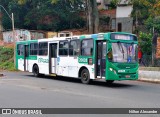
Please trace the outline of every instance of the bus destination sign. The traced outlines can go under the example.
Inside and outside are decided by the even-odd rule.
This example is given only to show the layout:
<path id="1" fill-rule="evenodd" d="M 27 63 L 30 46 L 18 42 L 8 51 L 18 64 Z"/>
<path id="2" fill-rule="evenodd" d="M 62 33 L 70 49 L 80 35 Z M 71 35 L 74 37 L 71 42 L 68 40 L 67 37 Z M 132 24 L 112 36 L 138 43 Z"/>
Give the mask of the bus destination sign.
<path id="1" fill-rule="evenodd" d="M 137 41 L 137 37 L 133 35 L 123 34 L 118 34 L 115 33 L 111 34 L 111 39 L 118 40 L 130 40 Z"/>

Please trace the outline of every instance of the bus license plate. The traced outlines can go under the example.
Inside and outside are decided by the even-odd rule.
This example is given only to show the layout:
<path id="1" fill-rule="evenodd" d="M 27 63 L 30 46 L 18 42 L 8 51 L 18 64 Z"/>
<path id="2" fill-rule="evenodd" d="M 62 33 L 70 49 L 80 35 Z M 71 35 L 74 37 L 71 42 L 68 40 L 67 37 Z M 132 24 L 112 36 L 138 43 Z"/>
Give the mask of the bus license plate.
<path id="1" fill-rule="evenodd" d="M 124 77 L 129 78 L 130 78 L 130 75 L 127 75 Z"/>

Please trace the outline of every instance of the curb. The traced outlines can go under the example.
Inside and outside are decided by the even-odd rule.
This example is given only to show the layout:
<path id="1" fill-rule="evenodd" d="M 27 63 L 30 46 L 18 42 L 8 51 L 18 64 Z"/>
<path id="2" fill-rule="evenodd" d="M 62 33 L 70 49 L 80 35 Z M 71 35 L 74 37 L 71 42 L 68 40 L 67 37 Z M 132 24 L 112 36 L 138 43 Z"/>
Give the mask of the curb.
<path id="1" fill-rule="evenodd" d="M 138 81 L 148 82 L 152 83 L 156 83 L 159 84 L 160 83 L 160 79 L 155 79 L 143 78 L 139 78 Z"/>
<path id="2" fill-rule="evenodd" d="M 139 70 L 146 71 L 160 71 L 160 67 L 139 67 Z"/>

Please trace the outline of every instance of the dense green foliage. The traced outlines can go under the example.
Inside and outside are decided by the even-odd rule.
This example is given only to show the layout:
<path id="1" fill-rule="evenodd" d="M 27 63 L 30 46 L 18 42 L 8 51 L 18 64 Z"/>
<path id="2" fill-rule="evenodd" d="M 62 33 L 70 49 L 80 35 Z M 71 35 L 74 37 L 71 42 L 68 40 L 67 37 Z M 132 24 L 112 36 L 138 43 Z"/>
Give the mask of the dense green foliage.
<path id="1" fill-rule="evenodd" d="M 132 16 L 134 19 L 136 26 L 143 25 L 147 25 L 147 28 L 148 32 L 151 32 L 151 28 L 152 30 L 154 26 L 155 31 L 159 31 L 158 32 L 160 31 L 159 29 L 160 25 L 159 27 L 160 18 L 158 18 L 160 11 L 160 1 L 158 0 L 132 0 L 133 7 Z"/>
<path id="2" fill-rule="evenodd" d="M 150 17 L 145 21 L 145 25 L 146 25 L 148 30 L 150 30 L 154 28 L 155 31 L 160 33 L 160 15 L 159 17 L 155 17 L 155 18 Z"/>
<path id="3" fill-rule="evenodd" d="M 80 16 L 81 12 L 86 10 L 89 9 L 86 4 L 89 4 L 84 0 L 0 0 L 0 4 L 4 6 L 7 11 L 8 11 L 10 15 L 13 11 L 15 18 L 15 24 L 16 28 L 26 29 L 37 30 L 47 30 L 58 31 L 68 29 L 87 27 L 86 24 L 86 20 L 85 20 Z M 154 27 L 155 30 L 159 32 L 159 23 L 160 18 L 156 17 L 159 16 L 160 8 L 160 1 L 158 0 L 130 0 L 129 4 L 133 4 L 133 9 L 132 16 L 137 27 L 140 25 L 147 25 L 147 30 L 149 31 Z M 3 9 L 2 8 L 3 16 L 3 25 L 5 29 L 11 29 L 11 21 Z M 116 7 L 121 0 L 111 0 L 111 4 L 110 4 L 109 8 L 116 8 Z M 100 18 L 100 24 L 103 19 L 101 20 Z"/>
<path id="4" fill-rule="evenodd" d="M 83 11 L 82 2 L 81 0 L 74 0 L 74 2 L 69 0 L 60 0 L 55 3 L 57 4 L 53 4 L 51 0 L 4 0 L 0 0 L 1 5 L 3 5 L 7 11 L 11 14 L 13 11 L 15 19 L 15 24 L 16 28 L 26 29 L 35 30 L 48 30 L 57 31 L 67 29 L 76 28 L 80 28 L 84 27 L 85 23 L 85 21 L 81 18 L 79 14 L 82 9 Z M 3 14 L 3 25 L 5 29 L 11 29 L 11 23 L 10 19 L 4 11 Z"/>
<path id="5" fill-rule="evenodd" d="M 13 60 L 14 53 L 12 52 L 14 52 L 12 48 L 8 48 L 0 46 L 0 56 L 1 54 L 0 59 L 0 69 L 7 70 L 15 70 L 14 65 L 14 58 Z"/>
<path id="6" fill-rule="evenodd" d="M 152 49 L 152 34 L 150 33 L 146 33 L 140 32 L 139 37 L 139 46 L 141 47 L 142 53 L 147 55 L 151 55 Z"/>

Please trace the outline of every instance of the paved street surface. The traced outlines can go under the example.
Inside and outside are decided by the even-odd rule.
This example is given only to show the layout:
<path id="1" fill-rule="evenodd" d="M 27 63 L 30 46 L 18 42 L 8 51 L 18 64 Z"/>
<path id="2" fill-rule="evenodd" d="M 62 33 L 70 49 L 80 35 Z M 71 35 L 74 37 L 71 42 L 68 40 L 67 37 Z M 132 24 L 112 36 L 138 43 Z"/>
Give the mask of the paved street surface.
<path id="1" fill-rule="evenodd" d="M 31 73 L 17 72 L 3 72 L 5 76 L 0 78 L 0 108 L 160 108 L 160 84 L 149 83 L 137 81 L 119 81 L 115 82 L 113 86 L 108 86 L 103 82 L 94 82 L 89 85 L 82 84 L 79 79 L 66 78 L 58 77 L 60 78 L 53 77 L 49 77 L 37 78 L 33 77 Z M 81 117 L 85 116 L 90 117 L 121 117 L 119 116 L 126 117 L 159 117 L 160 115 L 45 115 L 45 117 L 55 117 L 59 116 L 70 117 L 77 117 L 75 116 Z M 38 117 L 41 115 L 33 115 L 33 117 Z M 15 115 L 15 117 L 22 117 L 21 116 Z M 4 117 L 1 114 L 0 117 Z M 32 117 L 30 114 L 28 117 Z"/>

